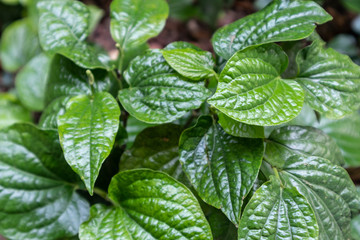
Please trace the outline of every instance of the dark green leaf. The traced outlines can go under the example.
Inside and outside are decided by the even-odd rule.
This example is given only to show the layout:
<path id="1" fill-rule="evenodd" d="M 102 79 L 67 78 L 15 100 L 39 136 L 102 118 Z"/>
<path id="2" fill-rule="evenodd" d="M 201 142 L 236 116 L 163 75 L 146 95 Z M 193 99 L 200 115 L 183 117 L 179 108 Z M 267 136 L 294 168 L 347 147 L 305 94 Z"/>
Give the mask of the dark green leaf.
<path id="1" fill-rule="evenodd" d="M 304 97 L 304 91 L 298 83 L 292 80 L 285 80 L 280 78 L 280 74 L 287 68 L 287 57 L 280 47 L 274 44 L 269 44 L 256 47 L 252 47 L 238 52 L 229 60 L 221 73 L 216 93 L 207 101 L 228 116 L 238 121 L 253 125 L 267 126 L 280 124 L 289 121 L 297 116 L 300 112 L 303 105 Z"/>
<path id="2" fill-rule="evenodd" d="M 344 5 L 346 7 L 350 10 L 356 12 L 360 13 L 360 5 L 359 1 L 355 0 L 341 0 L 341 1 Z"/>
<path id="3" fill-rule="evenodd" d="M 25 108 L 24 108 L 15 96 L 9 93 L 0 93 L 0 129 L 7 127 L 15 123 L 20 122 L 30 122 L 32 121 L 31 117 L 31 113 Z"/>
<path id="4" fill-rule="evenodd" d="M 153 126 L 153 125 L 145 123 L 136 119 L 136 118 L 129 116 L 128 120 L 127 121 L 126 130 L 128 134 L 127 147 L 128 148 L 130 148 L 133 144 L 137 135 L 146 128 L 149 127 Z"/>
<path id="5" fill-rule="evenodd" d="M 208 116 L 204 116 L 199 118 L 196 126 L 185 131 L 182 135 L 179 143 L 180 157 L 180 161 L 186 174 L 201 198 L 207 203 L 217 208 L 220 208 L 236 226 L 239 221 L 241 208 L 243 200 L 251 189 L 253 184 L 256 179 L 261 163 L 264 149 L 262 139 L 252 139 L 238 138 L 227 134 L 218 124 L 214 124 L 212 118 Z"/>
<path id="6" fill-rule="evenodd" d="M 77 180 L 76 176 L 63 159 L 62 152 L 58 142 L 56 132 L 42 131 L 31 125 L 23 124 L 18 124 L 4 130 L 0 134 L 0 234 L 10 239 L 32 239 L 37 240 L 44 239 L 57 239 L 72 236 L 76 234 L 81 223 L 88 218 L 89 206 L 87 202 L 79 195 L 74 191 Z"/>
<path id="7" fill-rule="evenodd" d="M 120 109 L 115 99 L 109 93 L 101 92 L 93 96 L 81 95 L 73 98 L 68 101 L 65 114 L 58 117 L 58 128 L 61 144 L 64 151 L 65 159 L 75 172 L 80 176 L 91 195 L 93 192 L 93 188 L 103 162 L 110 153 L 114 143 L 116 134 L 118 130 L 119 124 Z"/>
<path id="8" fill-rule="evenodd" d="M 139 46 L 145 43 L 149 38 L 157 36 L 163 28 L 169 11 L 166 1 L 162 0 L 153 0 L 149 1 L 137 0 L 114 0 L 110 6 L 111 16 L 111 24 L 110 28 L 113 39 L 119 44 L 122 51 L 131 48 Z"/>
<path id="9" fill-rule="evenodd" d="M 297 57 L 297 62 L 299 66 L 299 73 L 297 77 L 297 82 L 302 85 L 306 92 L 306 101 L 312 108 L 330 118 L 340 118 L 356 110 L 360 107 L 360 67 L 351 61 L 351 59 L 347 56 L 339 53 L 330 48 L 326 49 L 325 50 L 323 41 L 316 40 L 313 44 L 302 50 Z"/>
<path id="10" fill-rule="evenodd" d="M 354 240 L 360 239 L 360 215 L 357 215 L 356 217 L 351 220 L 351 235 Z"/>
<path id="11" fill-rule="evenodd" d="M 228 59 L 236 52 L 250 46 L 259 45 L 272 42 L 289 41 L 302 39 L 308 37 L 316 27 L 315 23 L 321 24 L 333 19 L 330 15 L 318 5 L 312 1 L 290 0 L 275 0 L 270 5 L 258 12 L 243 18 L 220 29 L 213 35 L 212 42 L 215 52 L 223 58 Z"/>
<path id="12" fill-rule="evenodd" d="M 41 115 L 39 122 L 39 127 L 46 129 L 58 129 L 57 120 L 57 118 L 65 113 L 66 106 L 67 102 L 71 99 L 71 96 L 64 96 L 57 98 L 52 102 L 48 105 Z"/>
<path id="13" fill-rule="evenodd" d="M 136 58 L 131 62 L 124 74 L 125 80 L 129 83 L 130 87 L 119 91 L 119 99 L 124 108 L 133 116 L 142 121 L 149 123 L 164 123 L 171 122 L 186 114 L 187 111 L 198 108 L 210 94 L 209 90 L 199 83 L 193 82 L 179 75 L 168 65 L 160 52 L 156 50 L 152 50 L 143 55 Z"/>
<path id="14" fill-rule="evenodd" d="M 196 199 L 191 192 L 186 187 L 164 173 L 147 170 L 132 170 L 118 173 L 112 180 L 109 187 L 109 196 L 118 206 L 113 208 L 96 205 L 92 207 L 90 220 L 82 225 L 80 231 L 80 239 L 100 239 L 145 240 L 155 240 L 159 239 L 174 240 L 180 239 L 203 240 L 212 240 L 211 230 Z"/>
<path id="15" fill-rule="evenodd" d="M 260 189 L 258 189 L 246 207 L 240 223 L 238 234 L 239 234 L 239 239 L 277 239 L 281 240 L 290 239 L 300 239 L 317 240 L 319 235 L 319 231 L 314 212 L 305 197 L 298 192 L 296 188 L 292 187 L 281 187 L 278 179 L 273 178 L 268 182 L 262 185 Z"/>

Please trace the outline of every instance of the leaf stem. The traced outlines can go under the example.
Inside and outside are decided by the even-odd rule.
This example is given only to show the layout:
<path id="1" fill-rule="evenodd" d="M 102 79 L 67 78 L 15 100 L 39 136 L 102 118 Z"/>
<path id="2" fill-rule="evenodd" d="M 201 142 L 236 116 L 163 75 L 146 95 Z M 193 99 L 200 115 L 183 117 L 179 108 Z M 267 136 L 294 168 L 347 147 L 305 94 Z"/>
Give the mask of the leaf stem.
<path id="1" fill-rule="evenodd" d="M 99 188 L 95 187 L 93 190 L 95 194 L 96 194 L 104 199 L 109 202 L 113 203 L 115 205 L 111 199 L 109 198 L 107 193 L 103 190 Z"/>
<path id="2" fill-rule="evenodd" d="M 213 74 L 217 81 L 218 83 L 219 81 L 219 76 L 213 69 Z"/>
<path id="3" fill-rule="evenodd" d="M 117 48 L 119 52 L 118 61 L 118 68 L 119 72 L 123 73 L 122 72 L 124 57 L 124 51 L 119 43 L 117 43 L 116 45 L 116 49 Z"/>
<path id="4" fill-rule="evenodd" d="M 273 170 L 276 177 L 279 181 L 280 182 L 280 186 L 283 188 L 285 188 L 282 182 L 278 172 L 277 168 L 273 167 Z"/>

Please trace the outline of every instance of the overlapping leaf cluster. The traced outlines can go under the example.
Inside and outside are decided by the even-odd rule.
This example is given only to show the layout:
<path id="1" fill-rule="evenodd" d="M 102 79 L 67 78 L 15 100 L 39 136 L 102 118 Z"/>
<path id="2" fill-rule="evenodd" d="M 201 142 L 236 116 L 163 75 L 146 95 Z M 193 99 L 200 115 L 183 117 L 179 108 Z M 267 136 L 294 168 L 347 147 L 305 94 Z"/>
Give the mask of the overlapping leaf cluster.
<path id="1" fill-rule="evenodd" d="M 100 47 L 86 42 L 91 28 L 90 9 L 76 0 L 54 0 L 37 2 L 38 33 L 29 31 L 27 19 L 15 24 L 5 33 L 1 43 L 1 57 L 3 62 L 12 56 L 9 38 L 15 35 L 30 35 L 39 40 L 34 49 L 28 52 L 24 49 L 26 59 L 13 57 L 3 66 L 10 71 L 16 71 L 32 58 L 17 76 L 17 90 L 24 105 L 32 110 L 43 111 L 38 126 L 21 123 L 0 130 L 0 234 L 10 239 L 61 239 L 78 235 L 80 239 L 192 239 L 196 240 L 215 239 L 350 239 L 350 220 L 360 211 L 360 198 L 352 181 L 342 166 L 360 156 L 352 151 L 358 135 L 334 131 L 332 124 L 358 129 L 359 116 L 356 112 L 360 106 L 360 68 L 346 56 L 326 47 L 323 41 L 315 36 L 307 39 L 312 42 L 297 53 L 294 66 L 289 66 L 288 56 L 280 42 L 303 40 L 312 34 L 316 26 L 331 20 L 331 16 L 313 1 L 287 0 L 276 0 L 264 9 L 220 29 L 214 35 L 212 41 L 216 56 L 184 41 L 172 43 L 161 50 L 149 50 L 146 41 L 160 33 L 168 15 L 168 6 L 164 0 L 114 0 L 111 5 L 111 34 L 119 51 L 119 57 L 113 62 Z M 96 184 L 105 161 L 111 161 L 114 154 L 120 172 L 112 177 L 107 192 Z M 350 114 L 355 114 L 345 120 L 304 121 L 299 115 L 305 104 L 328 119 L 339 119 Z M 85 190 L 103 196 L 104 200 L 89 203 L 77 190 Z M 295 76 L 284 74 L 288 67 L 297 69 Z M 30 91 L 35 81 L 40 87 L 37 92 Z M 216 90 L 207 86 L 216 83 Z M 339 134 L 350 138 L 347 142 Z"/>

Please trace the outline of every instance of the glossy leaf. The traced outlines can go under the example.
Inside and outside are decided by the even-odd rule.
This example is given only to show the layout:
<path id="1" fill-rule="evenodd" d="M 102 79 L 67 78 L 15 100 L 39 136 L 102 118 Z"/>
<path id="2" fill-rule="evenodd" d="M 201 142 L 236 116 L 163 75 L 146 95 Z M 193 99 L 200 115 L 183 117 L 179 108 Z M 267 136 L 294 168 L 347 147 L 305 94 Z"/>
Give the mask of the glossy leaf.
<path id="1" fill-rule="evenodd" d="M 239 138 L 226 134 L 218 124 L 214 124 L 212 118 L 208 116 L 199 117 L 197 124 L 192 128 L 186 130 L 182 135 L 179 142 L 180 161 L 186 174 L 201 198 L 207 203 L 217 208 L 220 208 L 235 225 L 239 223 L 241 207 L 244 199 L 250 190 L 257 176 L 261 164 L 263 153 L 263 141 L 260 139 L 251 139 Z"/>
<path id="2" fill-rule="evenodd" d="M 305 89 L 306 95 L 306 101 L 312 108 L 330 118 L 340 118 L 357 110 L 360 106 L 360 67 L 351 61 L 351 59 L 347 56 L 339 53 L 330 48 L 326 49 L 324 47 L 324 43 L 317 39 L 313 44 L 302 50 L 298 55 L 296 60 L 299 67 L 299 73 L 297 77 L 297 81 Z"/>
<path id="3" fill-rule="evenodd" d="M 75 192 L 75 184 L 78 179 L 63 159 L 62 152 L 58 142 L 56 132 L 42 131 L 31 125 L 25 124 L 16 124 L 9 128 L 2 130 L 0 136 L 0 234 L 10 239 L 57 239 L 66 237 L 70 237 L 76 234 L 81 223 L 88 218 L 89 204 L 80 195 Z"/>
<path id="4" fill-rule="evenodd" d="M 42 53 L 42 54 L 36 56 L 17 74 L 15 83 L 17 92 L 20 100 L 24 106 L 33 111 L 40 111 L 44 109 L 45 105 L 45 91 L 48 75 L 51 58 Z"/>
<path id="5" fill-rule="evenodd" d="M 32 121 L 31 114 L 25 107 L 21 105 L 21 104 L 15 96 L 9 93 L 0 93 L 0 129 L 10 126 L 15 123 L 22 122 L 30 122 Z"/>
<path id="6" fill-rule="evenodd" d="M 13 72 L 17 71 L 20 67 L 24 66 L 27 62 L 39 53 L 41 49 L 40 48 L 39 41 L 37 37 L 36 31 L 32 28 L 30 20 L 26 18 L 16 21 L 9 25 L 4 31 L 1 36 L 0 49 L 0 54 L 1 64 L 3 69 L 9 72 Z"/>
<path id="7" fill-rule="evenodd" d="M 102 164 L 111 151 L 119 125 L 120 109 L 115 99 L 108 93 L 97 93 L 93 96 L 81 95 L 70 99 L 67 104 L 65 114 L 58 117 L 58 128 L 61 145 L 64 151 L 64 155 L 66 160 L 71 167 L 81 178 L 90 194 L 92 195 L 94 185 L 100 170 Z"/>
<path id="8" fill-rule="evenodd" d="M 213 46 L 216 53 L 223 58 L 228 59 L 236 52 L 250 46 L 259 45 L 272 42 L 290 41 L 302 39 L 308 37 L 314 30 L 316 26 L 315 23 L 320 24 L 324 23 L 332 19 L 330 15 L 318 5 L 312 1 L 290 0 L 275 0 L 265 8 L 255 13 L 240 19 L 218 30 L 214 35 L 212 39 Z"/>
<path id="9" fill-rule="evenodd" d="M 281 187 L 278 179 L 273 178 L 272 180 L 262 185 L 260 189 L 258 189 L 245 208 L 240 224 L 238 233 L 239 235 L 239 239 L 303 239 L 314 240 L 318 239 L 319 231 L 314 212 L 305 197 L 298 192 L 296 188 L 292 187 Z"/>
<path id="10" fill-rule="evenodd" d="M 217 74 L 213 69 L 215 62 L 210 52 L 202 51 L 197 51 L 193 49 L 189 48 L 187 49 L 183 49 L 163 50 L 162 53 L 168 64 L 173 68 L 180 74 L 183 76 L 196 81 L 211 77 Z"/>
<path id="11" fill-rule="evenodd" d="M 78 1 L 68 0 L 55 0 L 51 1 L 40 1 L 37 5 L 40 14 L 39 25 L 39 36 L 41 45 L 44 50 L 51 53 L 58 53 L 70 59 L 80 66 L 80 67 L 92 69 L 97 68 L 110 68 L 110 60 L 108 56 L 97 48 L 86 43 L 85 40 L 89 33 L 89 25 L 90 13 L 88 8 L 82 3 Z"/>
<path id="12" fill-rule="evenodd" d="M 264 127 L 260 126 L 251 125 L 240 122 L 237 121 L 233 119 L 222 113 L 218 113 L 219 120 L 218 122 L 225 132 L 229 134 L 237 137 L 254 138 L 264 138 L 265 136 L 264 131 Z"/>
<path id="13" fill-rule="evenodd" d="M 109 196 L 118 206 L 113 208 L 96 205 L 92 207 L 90 219 L 81 226 L 80 233 L 80 239 L 96 239 L 151 240 L 161 239 L 174 240 L 180 239 L 203 240 L 211 240 L 212 237 L 210 228 L 196 199 L 191 192 L 183 185 L 164 173 L 144 169 L 121 172 L 112 178 L 109 188 Z"/>
<path id="14" fill-rule="evenodd" d="M 183 49 L 190 49 L 188 48 L 198 51 L 202 51 L 202 49 L 188 42 L 180 41 L 175 41 L 177 42 L 173 42 L 167 45 L 164 49 L 165 50 Z"/>
<path id="15" fill-rule="evenodd" d="M 280 78 L 280 74 L 287 68 L 287 57 L 280 47 L 274 44 L 268 44 L 262 46 L 249 48 L 242 51 L 238 52 L 229 60 L 221 73 L 216 93 L 207 101 L 212 105 L 231 118 L 244 123 L 254 125 L 268 126 L 280 124 L 289 121 L 297 116 L 300 112 L 303 105 L 304 97 L 304 93 L 300 85 L 293 80 L 285 80 Z"/>
<path id="16" fill-rule="evenodd" d="M 121 103 L 127 112 L 131 115 L 142 121 L 149 123 L 164 123 L 171 122 L 183 116 L 190 110 L 198 108 L 210 94 L 209 90 L 199 83 L 192 82 L 176 73 L 166 62 L 161 53 L 156 50 L 152 50 L 143 55 L 139 56 L 132 61 L 124 74 L 125 79 L 131 86 L 127 89 L 120 90 L 118 96 Z"/>
<path id="17" fill-rule="evenodd" d="M 119 44 L 122 51 L 144 44 L 148 39 L 156 36 L 160 33 L 164 26 L 169 11 L 168 6 L 165 0 L 154 0 L 150 1 L 136 0 L 114 0 L 110 6 L 111 20 L 110 28 L 113 39 Z"/>
<path id="18" fill-rule="evenodd" d="M 68 59 L 60 55 L 55 55 L 51 63 L 46 90 L 45 102 L 48 104 L 54 100 L 59 97 L 66 96 L 75 96 L 85 94 L 91 94 L 91 88 L 88 82 L 88 77 L 86 73 L 86 69 L 82 68 L 78 66 Z M 93 76 L 94 74 L 95 81 L 93 86 L 95 90 L 99 92 L 104 91 L 109 91 L 111 86 L 110 79 L 108 74 L 105 70 L 97 69 L 92 71 Z"/>
<path id="19" fill-rule="evenodd" d="M 65 113 L 67 103 L 71 98 L 71 96 L 63 96 L 58 98 L 57 98 L 47 106 L 45 110 L 42 113 L 39 122 L 39 127 L 46 129 L 58 129 L 57 120 L 57 118 Z"/>

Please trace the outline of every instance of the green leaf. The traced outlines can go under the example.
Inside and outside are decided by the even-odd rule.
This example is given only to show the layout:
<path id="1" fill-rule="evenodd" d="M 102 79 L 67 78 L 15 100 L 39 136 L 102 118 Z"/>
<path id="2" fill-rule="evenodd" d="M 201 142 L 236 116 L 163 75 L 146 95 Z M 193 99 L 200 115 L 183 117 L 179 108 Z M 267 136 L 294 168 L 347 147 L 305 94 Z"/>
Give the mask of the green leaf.
<path id="1" fill-rule="evenodd" d="M 189 48 L 185 49 L 162 50 L 162 53 L 168 64 L 173 68 L 180 74 L 183 76 L 196 81 L 211 77 L 217 74 L 213 69 L 215 62 L 213 58 L 211 53 L 206 51 L 199 51 Z"/>
<path id="2" fill-rule="evenodd" d="M 91 218 L 80 227 L 80 239 L 111 239 L 134 240 L 154 240 L 159 239 L 175 240 L 179 239 L 204 240 L 212 240 L 211 230 L 196 199 L 191 192 L 183 185 L 164 173 L 144 169 L 121 172 L 112 178 L 109 188 L 109 197 L 118 205 L 115 207 L 107 207 L 98 205 L 94 205 L 91 210 Z"/>
<path id="3" fill-rule="evenodd" d="M 291 41 L 302 39 L 308 37 L 314 30 L 316 26 L 315 23 L 320 24 L 325 23 L 333 18 L 317 4 L 311 1 L 291 0 L 275 0 L 269 5 L 260 11 L 238 20 L 216 31 L 212 38 L 212 42 L 215 52 L 223 58 L 228 59 L 236 52 L 251 46 L 274 42 Z"/>
<path id="4" fill-rule="evenodd" d="M 57 98 L 46 107 L 46 108 L 42 113 L 39 122 L 39 127 L 46 129 L 58 129 L 57 120 L 57 118 L 65 113 L 67 103 L 71 98 L 71 96 L 63 96 L 58 98 Z"/>
<path id="5" fill-rule="evenodd" d="M 154 50 L 146 52 L 144 55 L 139 56 L 132 61 L 127 69 L 124 73 L 125 80 L 129 83 L 130 87 L 127 89 L 120 90 L 118 96 L 121 103 L 126 110 L 131 115 L 142 121 L 149 123 L 164 123 L 171 122 L 183 116 L 190 110 L 198 108 L 210 94 L 210 91 L 205 88 L 203 84 L 193 82 L 179 75 L 167 64 L 160 51 Z"/>
<path id="6" fill-rule="evenodd" d="M 73 170 L 80 176 L 89 192 L 92 196 L 94 185 L 100 170 L 102 164 L 111 151 L 119 125 L 120 109 L 115 99 L 109 93 L 101 92 L 93 96 L 81 95 L 70 99 L 66 107 L 66 113 L 58 117 L 58 128 L 61 145 L 64 151 L 64 155 L 66 160 Z"/>
<path id="7" fill-rule="evenodd" d="M 351 220 L 351 235 L 354 240 L 359 239 L 360 237 L 360 215 L 357 215 L 356 217 Z"/>
<path id="8" fill-rule="evenodd" d="M 273 131 L 267 141 L 272 142 L 267 147 L 267 153 L 266 159 L 271 160 L 272 162 L 281 160 L 282 148 L 302 154 L 309 156 L 315 156 L 324 158 L 329 160 L 333 163 L 339 165 L 344 165 L 344 160 L 339 147 L 336 145 L 335 141 L 322 131 L 318 129 L 312 127 L 296 126 L 284 126 Z"/>
<path id="9" fill-rule="evenodd" d="M 68 59 L 60 55 L 55 55 L 51 63 L 46 90 L 45 102 L 48 104 L 54 100 L 59 97 L 66 96 L 75 96 L 85 94 L 91 94 L 91 88 L 88 81 L 88 77 L 86 73 L 86 69 L 82 68 L 78 66 Z M 95 81 L 93 86 L 95 90 L 99 92 L 104 91 L 109 91 L 111 83 L 108 72 L 101 69 L 92 70 L 93 76 L 94 74 Z"/>
<path id="10" fill-rule="evenodd" d="M 208 116 L 199 117 L 197 124 L 192 128 L 185 130 L 181 136 L 179 143 L 180 161 L 186 174 L 201 198 L 207 203 L 222 210 L 229 219 L 236 225 L 238 225 L 243 200 L 249 192 L 253 184 L 257 177 L 261 163 L 264 149 L 262 139 L 251 139 L 239 138 L 226 134 L 218 124 L 214 124 L 212 118 Z"/>
<path id="11" fill-rule="evenodd" d="M 138 120 L 135 118 L 131 116 L 130 115 L 127 121 L 126 130 L 128 134 L 127 147 L 128 148 L 132 147 L 136 137 L 141 132 L 145 129 L 145 128 L 150 127 L 155 125 L 148 124 Z"/>
<path id="12" fill-rule="evenodd" d="M 345 7 L 352 11 L 360 13 L 360 3 L 356 0 L 341 0 L 341 1 Z"/>
<path id="13" fill-rule="evenodd" d="M 0 129 L 10 126 L 15 123 L 22 122 L 32 122 L 31 113 L 25 108 L 24 108 L 15 96 L 9 93 L 0 93 Z"/>
<path id="14" fill-rule="evenodd" d="M 89 25 L 90 13 L 88 8 L 82 2 L 71 0 L 54 0 L 52 1 L 40 1 L 37 5 L 40 14 L 39 25 L 39 36 L 41 45 L 44 50 L 51 53 L 58 53 L 70 59 L 81 67 L 90 69 L 99 68 L 110 69 L 110 60 L 106 53 L 101 51 L 96 47 L 89 45 L 85 41 L 89 33 Z"/>
<path id="15" fill-rule="evenodd" d="M 264 138 L 265 136 L 264 131 L 264 127 L 260 126 L 251 125 L 236 121 L 226 115 L 222 113 L 218 113 L 219 120 L 218 122 L 225 132 L 229 134 L 237 137 L 254 138 Z"/>
<path id="16" fill-rule="evenodd" d="M 300 52 L 297 57 L 297 63 L 299 66 L 299 73 L 296 80 L 305 89 L 306 95 L 305 100 L 312 108 L 330 118 L 340 118 L 357 110 L 360 106 L 360 67 L 351 61 L 351 59 L 347 56 L 339 53 L 330 48 L 326 49 L 324 47 L 325 43 L 317 39 L 313 44 L 307 47 Z"/>
<path id="17" fill-rule="evenodd" d="M 111 19 L 110 28 L 113 39 L 119 44 L 122 51 L 131 48 L 139 46 L 145 43 L 150 38 L 157 36 L 163 28 L 169 11 L 166 1 L 162 0 L 142 1 L 144 0 L 114 0 L 110 7 Z"/>
<path id="18" fill-rule="evenodd" d="M 17 124 L 4 130 L 0 134 L 0 234 L 9 239 L 57 239 L 66 237 L 70 237 L 77 234 L 80 224 L 88 218 L 89 205 L 85 199 L 75 192 L 75 184 L 78 178 L 72 171 L 66 163 L 63 158 L 56 131 L 42 131 L 31 125 L 25 124 Z"/>
<path id="19" fill-rule="evenodd" d="M 12 72 L 16 71 L 27 63 L 31 59 L 35 56 L 41 51 L 38 38 L 36 32 L 32 29 L 31 22 L 28 18 L 24 18 L 24 19 L 14 22 L 6 28 L 2 34 L 1 38 L 0 47 L 0 56 L 2 67 L 5 71 Z"/>
<path id="20" fill-rule="evenodd" d="M 268 44 L 257 47 L 252 47 L 238 52 L 229 60 L 221 73 L 217 89 L 214 95 L 207 101 L 212 105 L 231 118 L 241 122 L 253 125 L 268 126 L 275 125 L 287 122 L 296 117 L 300 112 L 302 108 L 304 99 L 304 91 L 298 83 L 292 80 L 287 80 L 281 79 L 280 74 L 287 68 L 287 57 L 280 47 L 274 44 Z"/>
<path id="21" fill-rule="evenodd" d="M 318 239 L 319 231 L 314 212 L 305 197 L 298 192 L 296 188 L 292 187 L 281 187 L 278 179 L 272 178 L 271 180 L 264 184 L 257 191 L 245 208 L 240 224 L 238 233 L 239 235 L 239 239 L 303 239 L 314 240 Z"/>
<path id="22" fill-rule="evenodd" d="M 104 10 L 100 8 L 95 5 L 90 5 L 86 6 L 88 7 L 90 15 L 89 24 L 89 33 L 92 33 L 96 28 L 98 24 L 103 17 L 105 13 L 105 11 Z"/>
<path id="23" fill-rule="evenodd" d="M 33 58 L 21 71 L 17 74 L 15 83 L 17 92 L 20 100 L 24 106 L 33 111 L 40 111 L 44 109 L 45 105 L 45 91 L 51 58 L 43 53 Z"/>
<path id="24" fill-rule="evenodd" d="M 192 49 L 198 51 L 202 51 L 202 49 L 188 42 L 178 41 L 174 42 L 173 42 L 167 45 L 164 49 L 165 50 L 184 49 Z"/>

